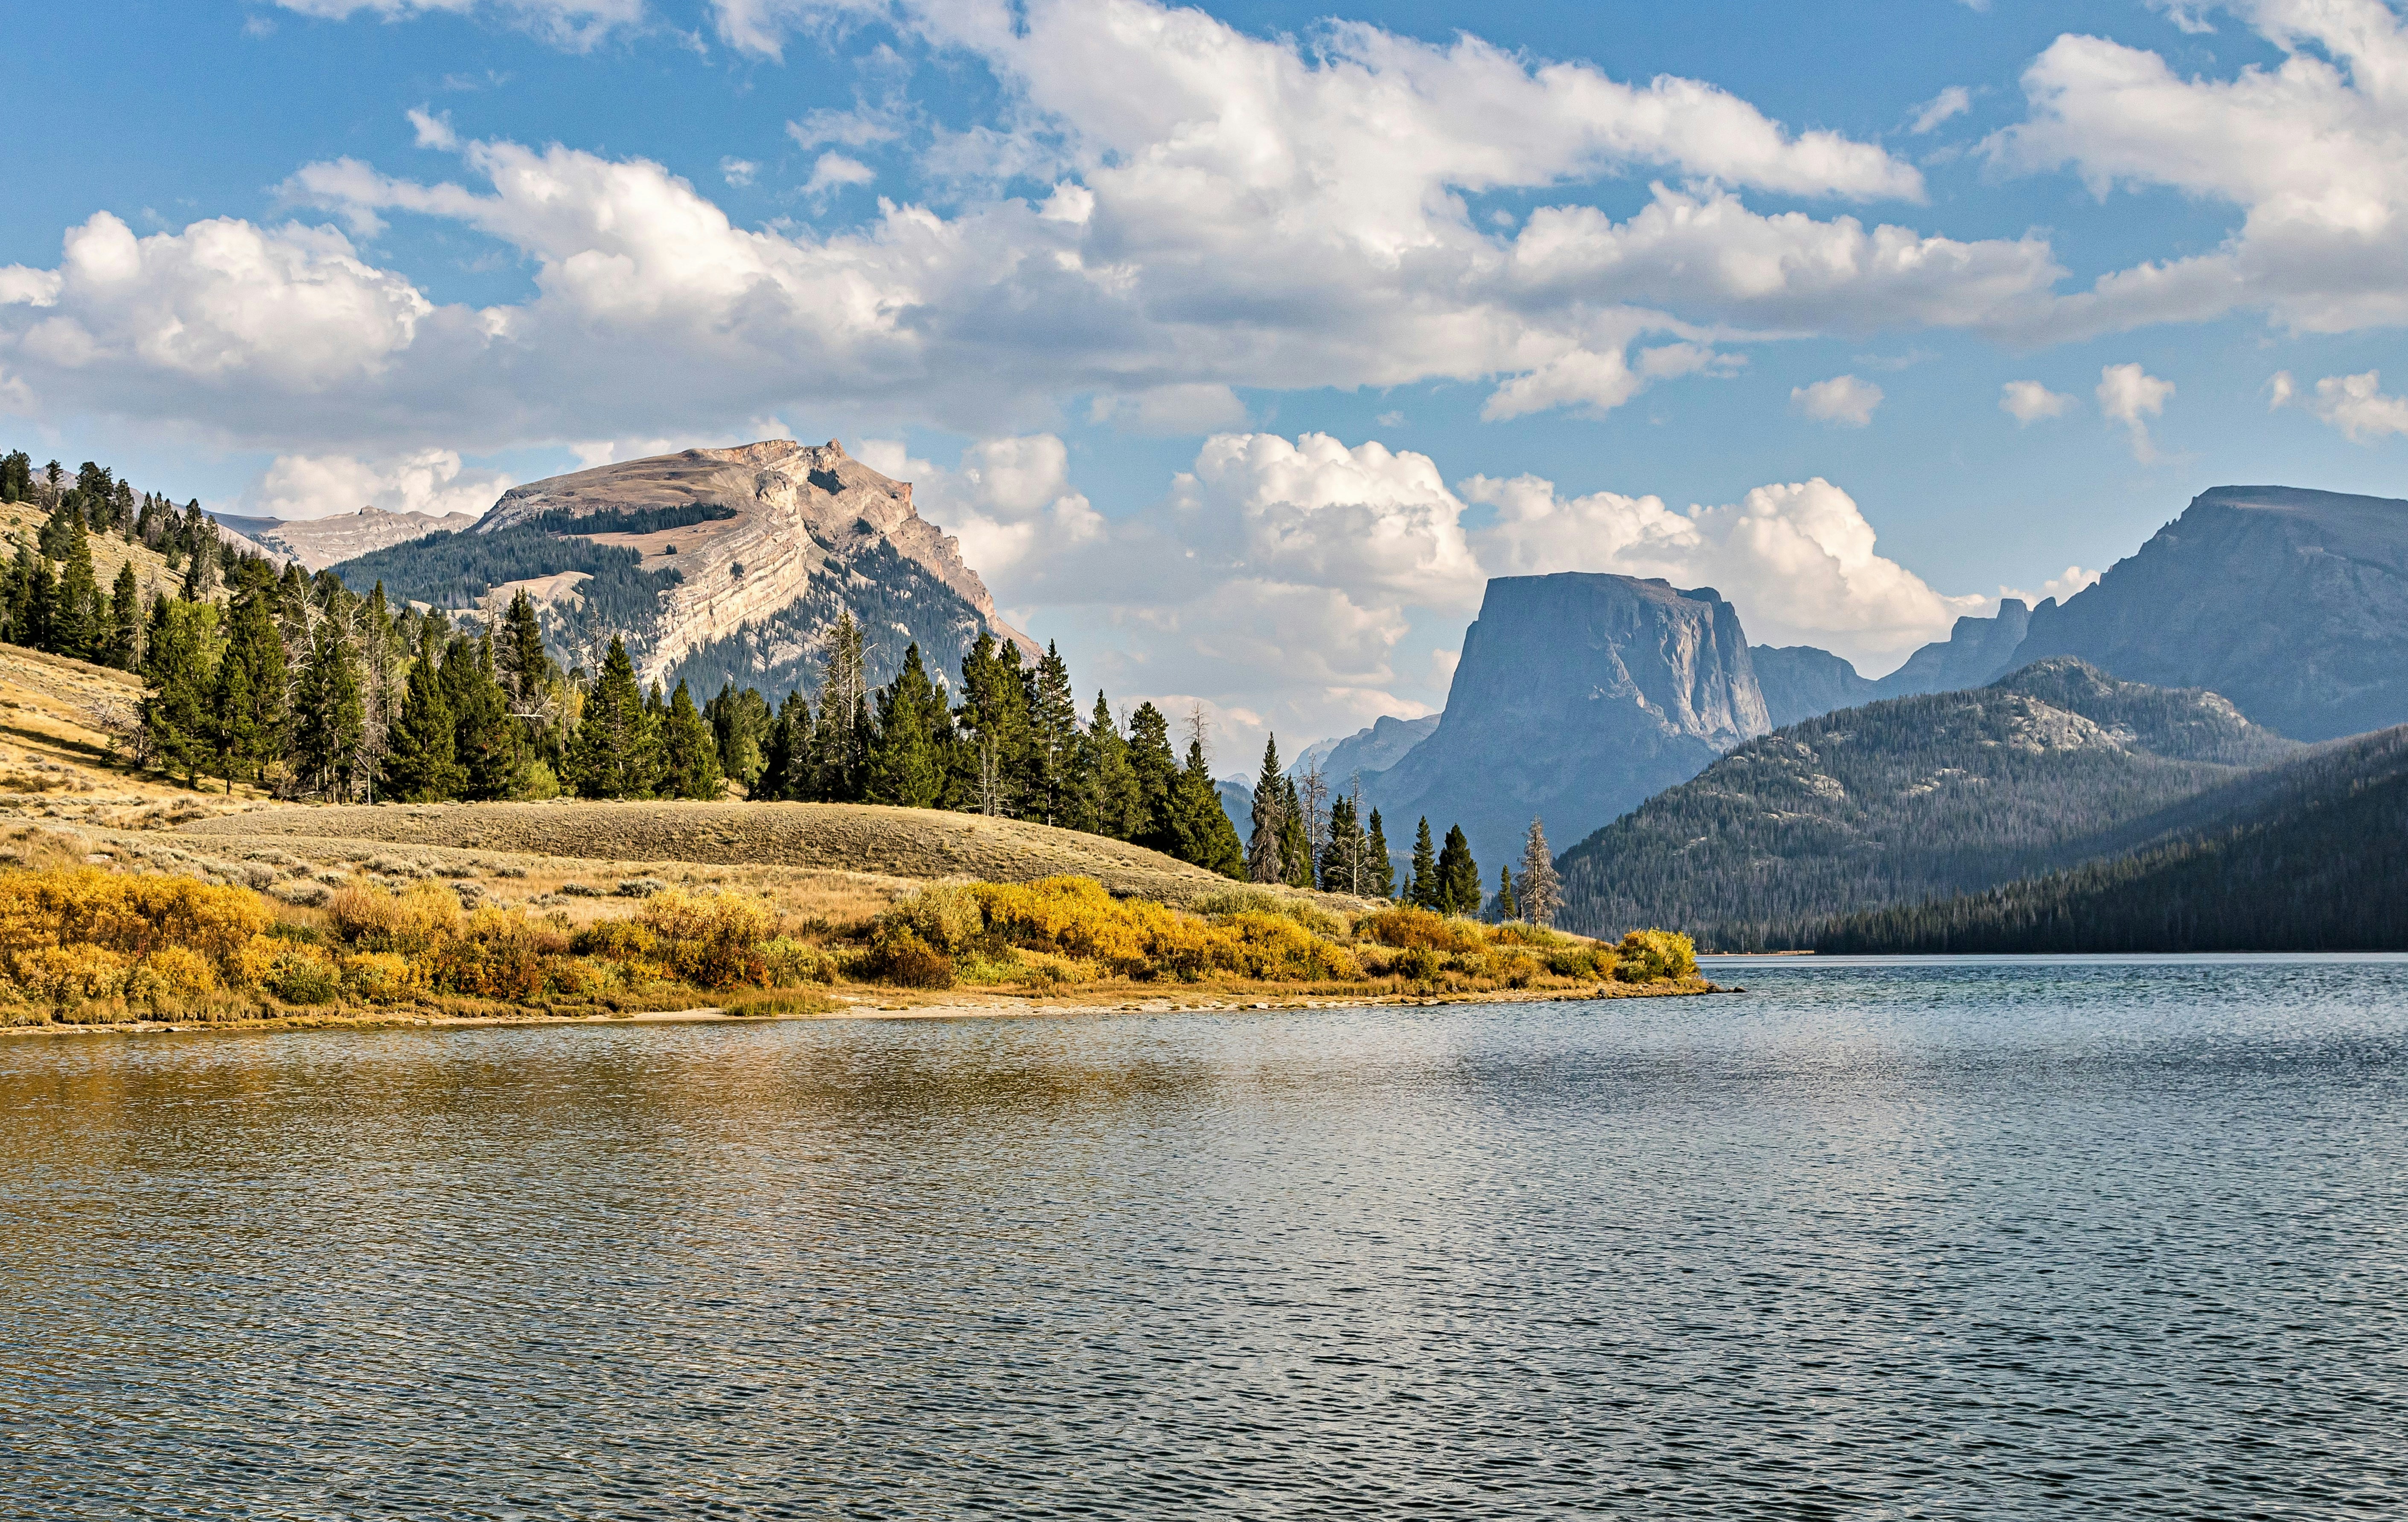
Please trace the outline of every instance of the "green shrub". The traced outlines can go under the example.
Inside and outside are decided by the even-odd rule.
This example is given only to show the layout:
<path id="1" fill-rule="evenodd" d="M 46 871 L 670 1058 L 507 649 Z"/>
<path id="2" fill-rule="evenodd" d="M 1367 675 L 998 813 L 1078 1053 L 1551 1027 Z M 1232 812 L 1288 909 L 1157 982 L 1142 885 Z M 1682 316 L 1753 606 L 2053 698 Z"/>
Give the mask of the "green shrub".
<path id="1" fill-rule="evenodd" d="M 1312 935 L 1325 939 L 1339 939 L 1346 930 L 1340 918 L 1314 902 L 1258 885 L 1243 885 L 1219 890 L 1197 898 L 1188 906 L 1190 911 L 1218 924 L 1243 914 L 1269 915 L 1288 919 Z"/>
<path id="2" fill-rule="evenodd" d="M 1633 984 L 1692 978 L 1698 971 L 1693 940 L 1684 934 L 1656 929 L 1629 931 L 1616 948 L 1615 979 Z"/>
<path id="3" fill-rule="evenodd" d="M 1595 950 L 1584 946 L 1571 945 L 1553 949 L 1545 954 L 1544 964 L 1551 974 L 1565 978 L 1600 978 L 1607 975 L 1601 967 Z"/>

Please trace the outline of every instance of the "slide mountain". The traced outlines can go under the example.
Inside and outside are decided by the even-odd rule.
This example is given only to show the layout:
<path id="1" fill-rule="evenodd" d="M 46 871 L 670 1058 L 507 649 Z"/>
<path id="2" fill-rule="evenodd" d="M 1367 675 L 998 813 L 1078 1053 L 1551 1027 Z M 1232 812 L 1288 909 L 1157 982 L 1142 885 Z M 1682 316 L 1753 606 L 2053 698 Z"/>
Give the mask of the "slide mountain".
<path id="1" fill-rule="evenodd" d="M 2324 744 L 2301 755 L 2202 794 L 2159 818 L 2160 837 L 2125 855 L 1935 902 L 1899 905 L 1841 918 L 1807 937 L 1817 950 L 1835 953 L 2143 953 L 2408 950 L 2408 725 Z"/>
<path id="2" fill-rule="evenodd" d="M 2124 849 L 2139 839 L 2128 832 L 2159 811 L 2300 747 L 2252 723 L 2216 694 L 2118 682 L 2076 660 L 2058 657 L 1972 691 L 1895 698 L 1816 717 L 1747 742 L 1562 854 L 1563 925 L 1581 933 L 1618 935 L 1629 927 L 1658 925 L 1687 931 L 1719 950 L 1800 946 L 1814 926 L 1835 914 L 1979 889 Z"/>
<path id="3" fill-rule="evenodd" d="M 1034 657 L 1035 643 L 1002 621 L 984 584 L 961 557 L 957 541 L 916 514 L 911 489 L 851 458 L 839 445 L 770 440 L 733 448 L 699 449 L 595 467 L 510 489 L 470 529 L 380 549 L 333 567 L 356 591 L 381 581 L 389 596 L 492 613 L 523 590 L 541 606 L 548 638 L 566 663 L 594 667 L 611 637 L 624 638 L 645 681 L 687 682 L 699 700 L 730 680 L 776 698 L 812 676 L 821 632 L 843 610 L 862 625 L 868 681 L 890 681 L 915 641 L 931 671 L 952 674 L 982 631 L 1011 640 Z"/>

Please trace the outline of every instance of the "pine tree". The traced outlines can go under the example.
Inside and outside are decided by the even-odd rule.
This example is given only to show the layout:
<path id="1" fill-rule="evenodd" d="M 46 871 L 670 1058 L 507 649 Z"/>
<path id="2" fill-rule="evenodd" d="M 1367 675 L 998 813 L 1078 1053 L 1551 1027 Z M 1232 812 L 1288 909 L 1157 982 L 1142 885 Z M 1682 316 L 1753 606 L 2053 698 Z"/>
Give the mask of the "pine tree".
<path id="1" fill-rule="evenodd" d="M 1449 914 L 1472 916 L 1478 913 L 1485 894 L 1465 834 L 1458 826 L 1450 826 L 1438 859 L 1438 903 L 1433 906 Z"/>
<path id="2" fill-rule="evenodd" d="M 144 618 L 140 593 L 131 557 L 118 570 L 109 598 L 108 635 L 102 659 L 112 668 L 127 670 L 138 669 Z"/>
<path id="3" fill-rule="evenodd" d="M 865 795 L 868 754 L 875 732 L 870 714 L 861 638 L 849 611 L 842 611 L 824 635 L 818 715 L 813 729 L 813 755 L 809 786 L 792 795 L 824 801 L 856 801 Z"/>
<path id="4" fill-rule="evenodd" d="M 466 774 L 461 796 L 477 802 L 514 797 L 523 790 L 526 763 L 523 727 L 511 713 L 509 698 L 495 672 L 495 653 L 490 636 L 478 640 L 456 639 L 445 660 L 445 696 L 453 716 L 456 756 Z M 452 678 L 452 667 L 460 667 L 460 676 Z"/>
<path id="5" fill-rule="evenodd" d="M 430 802 L 460 797 L 466 784 L 466 773 L 457 758 L 455 719 L 445 697 L 444 685 L 433 653 L 436 642 L 431 637 L 422 644 L 422 654 L 409 670 L 406 692 L 388 738 L 380 782 L 381 792 L 390 801 Z"/>
<path id="6" fill-rule="evenodd" d="M 495 646 L 494 660 L 497 674 L 509 696 L 512 711 L 523 718 L 533 713 L 554 669 L 546 652 L 538 610 L 523 588 L 516 593 L 504 616 L 501 636 Z"/>
<path id="7" fill-rule="evenodd" d="M 1283 787 L 1282 770 L 1274 733 L 1268 738 L 1263 760 L 1254 787 L 1250 821 L 1251 830 L 1245 852 L 1247 880 L 1259 883 L 1278 883 L 1285 879 L 1283 847 L 1286 819 L 1286 795 Z"/>
<path id="8" fill-rule="evenodd" d="M 1396 897 L 1394 858 L 1385 838 L 1381 814 L 1375 808 L 1371 812 L 1365 850 L 1367 870 L 1365 887 L 1366 897 L 1391 898 Z"/>
<path id="9" fill-rule="evenodd" d="M 1071 827 L 1114 839 L 1131 840 L 1140 830 L 1140 803 L 1139 783 L 1128 758 L 1128 748 L 1104 694 L 1099 690 L 1093 714 L 1084 732 L 1079 737 L 1070 800 Z"/>
<path id="10" fill-rule="evenodd" d="M 1563 901 L 1561 888 L 1541 820 L 1534 817 L 1526 837 L 1522 862 L 1519 900 L 1523 915 L 1532 924 L 1551 927 Z"/>
<path id="11" fill-rule="evenodd" d="M 721 768 L 726 778 L 752 789 L 766 768 L 766 750 L 776 721 L 764 696 L 754 688 L 737 689 L 730 679 L 718 695 L 704 705 L 702 711 L 712 731 Z"/>
<path id="12" fill-rule="evenodd" d="M 1016 646 L 1008 640 L 999 645 L 983 630 L 963 661 L 963 702 L 956 714 L 962 734 L 957 791 L 979 811 L 995 816 L 1020 817 L 1028 788 L 1032 739 L 1029 717 L 1029 689 Z"/>
<path id="13" fill-rule="evenodd" d="M 1128 837 L 1135 843 L 1177 856 L 1181 838 L 1173 815 L 1173 797 L 1179 773 L 1177 761 L 1171 749 L 1167 718 L 1151 701 L 1141 704 L 1131 718 L 1125 754 L 1139 788 L 1135 835 Z"/>
<path id="14" fill-rule="evenodd" d="M 147 690 L 139 710 L 149 750 L 169 772 L 182 771 L 187 786 L 197 786 L 200 768 L 209 751 L 207 695 L 211 678 L 205 651 L 215 610 L 208 606 L 175 602 L 163 597 L 152 605 L 142 671 Z"/>
<path id="15" fill-rule="evenodd" d="M 1030 773 L 1026 791 L 1031 801 L 1027 816 L 1054 826 L 1067 824 L 1075 811 L 1072 796 L 1080 741 L 1075 699 L 1067 665 L 1051 640 L 1034 670 L 1029 709 L 1030 744 Z"/>
<path id="16" fill-rule="evenodd" d="M 1340 796 L 1331 807 L 1328 842 L 1323 852 L 1320 866 L 1320 886 L 1324 891 L 1364 897 L 1373 892 L 1366 852 L 1366 840 L 1360 823 L 1357 799 L 1351 796 Z"/>
<path id="17" fill-rule="evenodd" d="M 712 728 L 693 703 L 687 683 L 681 680 L 669 700 L 662 742 L 664 766 L 660 790 L 665 796 L 707 800 L 720 798 L 724 790 L 724 777 Z"/>
<path id="18" fill-rule="evenodd" d="M 812 713 L 808 700 L 797 691 L 787 694 L 771 726 L 762 768 L 749 796 L 759 801 L 803 800 L 810 797 Z"/>
<path id="19" fill-rule="evenodd" d="M 1440 909 L 1443 901 L 1436 853 L 1427 820 L 1425 815 L 1421 820 L 1411 860 L 1411 874 L 1405 889 L 1405 899 L 1411 906 L 1426 909 Z"/>
<path id="20" fill-rule="evenodd" d="M 1191 739 L 1186 764 L 1174 778 L 1171 805 L 1174 847 L 1171 855 L 1230 878 L 1243 880 L 1246 868 L 1244 853 L 1233 826 L 1221 803 L 1216 783 L 1211 776 L 1201 737 Z"/>
<path id="21" fill-rule="evenodd" d="M 228 625 L 226 649 L 220 659 L 210 699 L 221 770 L 230 785 L 237 772 L 255 781 L 261 780 L 270 763 L 280 762 L 287 753 L 287 668 L 283 641 L 269 611 L 273 587 L 254 584 L 236 597 Z"/>
<path id="22" fill-rule="evenodd" d="M 61 577 L 55 611 L 51 647 L 58 653 L 81 659 L 94 659 L 106 650 L 108 631 L 104 622 L 88 534 L 80 512 L 62 512 L 64 523 Z"/>
<path id="23" fill-rule="evenodd" d="M 867 761 L 867 801 L 906 807 L 940 808 L 946 792 L 946 736 L 936 733 L 930 715 L 944 711 L 943 701 L 927 676 L 915 641 L 909 646 L 901 672 L 879 694 L 876 735 Z"/>
<path id="24" fill-rule="evenodd" d="M 622 639 L 613 636 L 601 670 L 586 696 L 569 754 L 569 776 L 564 780 L 581 797 L 605 798 L 639 798 L 651 796 L 656 771 L 658 739 Z"/>
<path id="25" fill-rule="evenodd" d="M 1495 902 L 1495 919 L 1499 923 L 1520 920 L 1523 916 L 1516 895 L 1511 867 L 1500 868 L 1499 888 Z"/>
<path id="26" fill-rule="evenodd" d="M 295 766 L 303 786 L 329 793 L 339 801 L 351 797 L 361 764 L 366 730 L 365 711 L 356 659 L 341 617 L 331 613 L 319 619 L 296 691 L 294 720 Z"/>
<path id="27" fill-rule="evenodd" d="M 1305 808 L 1294 777 L 1281 779 L 1283 801 L 1280 843 L 1282 869 L 1281 881 L 1290 886 L 1310 888 L 1313 885 L 1314 857 Z"/>

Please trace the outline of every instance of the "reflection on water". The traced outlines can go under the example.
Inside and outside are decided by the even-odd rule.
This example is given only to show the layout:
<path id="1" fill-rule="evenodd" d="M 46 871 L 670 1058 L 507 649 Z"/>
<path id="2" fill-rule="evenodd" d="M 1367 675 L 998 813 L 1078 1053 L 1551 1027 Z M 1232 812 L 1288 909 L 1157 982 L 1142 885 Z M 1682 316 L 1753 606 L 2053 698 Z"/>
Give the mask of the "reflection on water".
<path id="1" fill-rule="evenodd" d="M 24 1039 L 0 1044 L 0 1515 L 121 1516 L 1331 1515 L 2197 1516 L 2400 1515 L 2408 1502 L 2407 961 L 1752 964 L 1716 970 L 1743 998 L 1097 1020 Z"/>

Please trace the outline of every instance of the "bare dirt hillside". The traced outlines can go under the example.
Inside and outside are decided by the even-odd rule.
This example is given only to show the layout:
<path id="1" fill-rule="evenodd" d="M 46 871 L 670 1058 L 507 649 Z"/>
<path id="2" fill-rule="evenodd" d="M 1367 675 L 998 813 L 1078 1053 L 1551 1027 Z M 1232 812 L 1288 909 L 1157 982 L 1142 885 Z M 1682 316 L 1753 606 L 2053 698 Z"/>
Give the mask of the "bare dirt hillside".
<path id="1" fill-rule="evenodd" d="M 1226 879 L 1151 851 L 1113 840 L 1023 822 L 937 811 L 838 804 L 558 801 L 533 803 L 324 807 L 264 810 L 187 824 L 184 834 L 257 842 L 341 840 L 591 860 L 681 862 L 710 866 L 778 866 L 911 879 L 967 877 L 996 882 L 1025 882 L 1060 874 L 1094 878 L 1113 893 L 1182 905 L 1231 885 Z"/>

